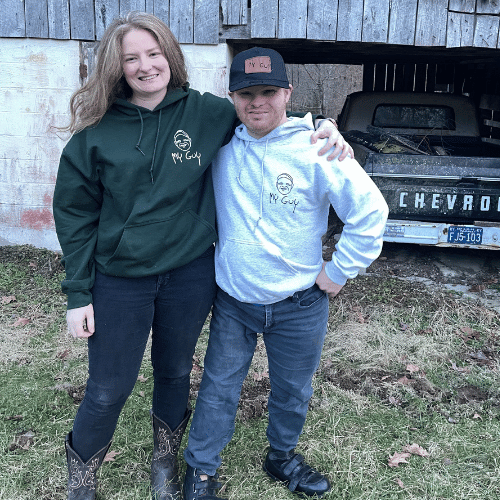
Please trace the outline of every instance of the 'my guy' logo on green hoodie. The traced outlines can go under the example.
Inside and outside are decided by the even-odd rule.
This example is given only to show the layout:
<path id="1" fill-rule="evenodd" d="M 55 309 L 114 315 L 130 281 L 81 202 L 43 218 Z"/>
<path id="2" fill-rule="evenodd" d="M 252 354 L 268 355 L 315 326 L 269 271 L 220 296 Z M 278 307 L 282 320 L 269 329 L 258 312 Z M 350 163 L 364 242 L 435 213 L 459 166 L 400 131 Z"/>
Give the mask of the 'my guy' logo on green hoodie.
<path id="1" fill-rule="evenodd" d="M 193 153 L 190 152 L 191 147 L 192 143 L 191 139 L 187 133 L 182 130 L 178 130 L 174 135 L 174 145 L 182 152 L 176 152 L 172 153 L 172 157 L 175 164 L 179 161 L 182 163 L 184 159 L 189 160 L 193 159 L 198 160 L 198 164 L 201 165 L 201 154 L 197 152 Z"/>

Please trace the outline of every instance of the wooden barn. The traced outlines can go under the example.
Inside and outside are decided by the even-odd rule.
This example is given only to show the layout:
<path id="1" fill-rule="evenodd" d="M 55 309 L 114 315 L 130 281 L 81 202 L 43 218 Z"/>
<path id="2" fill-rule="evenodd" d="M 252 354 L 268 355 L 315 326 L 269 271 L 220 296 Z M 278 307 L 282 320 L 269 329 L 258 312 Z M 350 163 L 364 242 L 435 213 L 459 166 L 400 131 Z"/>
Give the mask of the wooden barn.
<path id="1" fill-rule="evenodd" d="M 217 73 L 221 79 L 214 92 L 224 95 L 228 65 L 233 54 L 254 45 L 268 46 L 280 51 L 288 64 L 292 82 L 297 90 L 292 107 L 335 114 L 349 90 L 364 90 L 446 92 L 470 95 L 483 110 L 485 121 L 484 136 L 498 140 L 500 81 L 500 0 L 0 0 L 2 12 L 0 19 L 0 56 L 7 69 L 0 78 L 0 96 L 2 119 L 0 123 L 0 243 L 33 243 L 40 246 L 57 247 L 50 210 L 52 191 L 58 156 L 65 141 L 49 134 L 47 126 L 64 119 L 69 96 L 92 70 L 94 53 L 102 33 L 113 18 L 134 9 L 154 13 L 168 24 L 190 57 L 190 69 L 200 72 L 200 81 L 206 81 L 205 54 L 215 50 L 223 54 Z M 333 72 L 338 79 L 328 87 Z M 339 100 L 335 106 L 330 105 L 333 99 Z M 344 87 L 338 82 L 348 80 Z"/>

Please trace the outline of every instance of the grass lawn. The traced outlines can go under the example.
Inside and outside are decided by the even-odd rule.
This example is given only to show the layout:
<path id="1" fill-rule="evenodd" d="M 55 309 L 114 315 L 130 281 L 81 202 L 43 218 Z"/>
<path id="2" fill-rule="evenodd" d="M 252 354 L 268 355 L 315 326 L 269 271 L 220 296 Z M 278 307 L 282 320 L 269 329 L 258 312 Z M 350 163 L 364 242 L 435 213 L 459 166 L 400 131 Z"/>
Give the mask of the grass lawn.
<path id="1" fill-rule="evenodd" d="M 328 474 L 333 488 L 324 499 L 500 499 L 500 314 L 459 295 L 394 278 L 365 275 L 349 282 L 330 306 L 329 329 L 304 431 L 297 449 L 313 466 Z M 64 500 L 67 476 L 63 440 L 70 429 L 85 387 L 87 363 L 85 341 L 67 337 L 65 325 L 65 297 L 58 288 L 63 275 L 58 253 L 22 246 L 0 248 L 0 500 Z M 223 485 L 221 496 L 231 499 L 297 499 L 281 485 L 271 482 L 262 470 L 262 461 L 266 451 L 267 397 L 269 386 L 265 350 L 261 341 L 242 393 L 235 436 L 224 452 L 220 474 Z M 148 499 L 152 438 L 149 412 L 152 393 L 152 368 L 146 355 L 138 382 L 122 413 L 107 460 L 99 472 L 98 499 Z M 191 397 L 194 404 L 203 366 L 203 355 L 208 336 L 207 324 L 202 332 L 194 361 Z"/>

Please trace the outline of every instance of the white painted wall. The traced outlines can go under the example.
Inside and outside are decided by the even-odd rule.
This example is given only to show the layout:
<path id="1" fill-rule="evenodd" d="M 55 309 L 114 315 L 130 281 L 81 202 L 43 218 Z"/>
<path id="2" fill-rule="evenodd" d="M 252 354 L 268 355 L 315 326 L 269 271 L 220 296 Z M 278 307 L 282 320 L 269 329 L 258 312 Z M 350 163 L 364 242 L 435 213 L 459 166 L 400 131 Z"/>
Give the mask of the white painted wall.
<path id="1" fill-rule="evenodd" d="M 223 97 L 227 97 L 229 81 L 229 70 L 232 59 L 231 51 L 227 44 L 211 45 L 205 45 L 183 44 L 182 48 L 185 58 L 191 87 L 202 92 L 208 92 Z"/>
<path id="2" fill-rule="evenodd" d="M 29 39 L 1 38 L 0 43 L 0 58 L 2 65 L 0 76 L 0 235 L 2 242 L 12 244 L 29 243 L 39 247 L 58 248 L 51 211 L 52 196 L 59 156 L 64 142 L 48 130 L 51 125 L 63 123 L 71 94 L 79 86 L 79 42 Z"/>
<path id="3" fill-rule="evenodd" d="M 80 86 L 79 73 L 80 57 L 78 41 L 31 39 L 0 38 L 0 60 L 2 64 L 0 75 L 0 244 L 30 244 L 55 250 L 60 249 L 55 233 L 51 207 L 59 157 L 66 141 L 50 130 L 50 126 L 66 124 L 69 118 L 68 107 L 70 96 Z M 227 95 L 228 73 L 231 57 L 226 44 L 216 46 L 186 45 L 182 47 L 185 54 L 192 88 L 222 96 Z"/>

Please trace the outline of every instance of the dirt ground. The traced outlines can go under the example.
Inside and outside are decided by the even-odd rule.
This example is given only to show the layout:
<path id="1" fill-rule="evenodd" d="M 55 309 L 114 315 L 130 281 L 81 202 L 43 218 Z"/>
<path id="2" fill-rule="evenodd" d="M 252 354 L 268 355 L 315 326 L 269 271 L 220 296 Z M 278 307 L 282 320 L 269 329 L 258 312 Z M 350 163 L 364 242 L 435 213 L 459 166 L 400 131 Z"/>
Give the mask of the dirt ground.
<path id="1" fill-rule="evenodd" d="M 492 250 L 481 250 L 466 248 L 452 248 L 391 243 L 385 243 L 381 255 L 365 272 L 369 275 L 374 275 L 384 277 L 395 277 L 414 282 L 423 283 L 430 287 L 442 287 L 481 301 L 484 305 L 500 313 L 500 252 Z M 336 242 L 337 238 L 333 236 L 324 243 L 324 256 L 326 260 L 330 258 Z"/>

